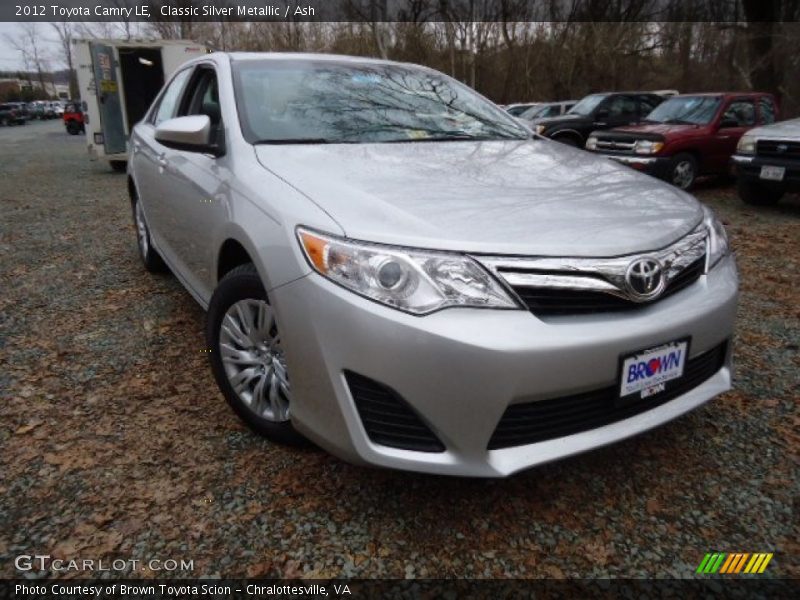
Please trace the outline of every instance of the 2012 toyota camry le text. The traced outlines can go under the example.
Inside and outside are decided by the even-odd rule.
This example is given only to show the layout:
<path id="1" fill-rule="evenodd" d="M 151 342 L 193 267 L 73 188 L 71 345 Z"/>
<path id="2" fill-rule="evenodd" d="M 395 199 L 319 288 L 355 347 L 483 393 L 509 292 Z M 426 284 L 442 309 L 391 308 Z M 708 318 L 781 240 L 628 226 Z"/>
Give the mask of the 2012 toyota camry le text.
<path id="1" fill-rule="evenodd" d="M 432 69 L 385 61 L 324 55 L 213 53 L 187 63 L 175 73 L 131 136 L 128 183 L 140 253 L 148 271 L 167 266 L 207 312 L 207 341 L 214 378 L 233 410 L 254 430 L 282 443 L 306 438 L 339 457 L 355 463 L 459 476 L 498 477 L 641 433 L 701 405 L 731 387 L 731 347 L 739 280 L 724 228 L 708 208 L 683 191 L 593 154 L 536 136 L 475 91 Z"/>

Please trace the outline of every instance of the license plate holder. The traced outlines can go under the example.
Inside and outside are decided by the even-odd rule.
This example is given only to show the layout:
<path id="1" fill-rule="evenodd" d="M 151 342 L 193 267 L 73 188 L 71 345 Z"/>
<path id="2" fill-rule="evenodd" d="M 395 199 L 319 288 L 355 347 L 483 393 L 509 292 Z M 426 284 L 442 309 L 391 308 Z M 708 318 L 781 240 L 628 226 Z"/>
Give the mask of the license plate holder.
<path id="1" fill-rule="evenodd" d="M 626 405 L 655 397 L 664 392 L 668 383 L 682 377 L 688 360 L 691 341 L 691 337 L 685 337 L 620 356 L 619 365 L 617 405 Z"/>
<path id="2" fill-rule="evenodd" d="M 783 181 L 785 174 L 785 167 L 779 166 L 773 166 L 765 165 L 761 167 L 759 178 L 764 180 L 775 181 Z"/>

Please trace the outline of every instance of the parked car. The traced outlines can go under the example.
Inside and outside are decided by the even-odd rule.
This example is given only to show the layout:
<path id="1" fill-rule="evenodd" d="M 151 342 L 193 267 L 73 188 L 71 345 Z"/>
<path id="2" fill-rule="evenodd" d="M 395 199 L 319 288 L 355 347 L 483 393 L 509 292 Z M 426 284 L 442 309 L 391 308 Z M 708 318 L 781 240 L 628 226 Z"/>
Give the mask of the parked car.
<path id="1" fill-rule="evenodd" d="M 528 109 L 519 115 L 519 118 L 530 123 L 536 124 L 542 119 L 562 115 L 566 113 L 578 102 L 572 99 L 567 101 L 541 103 Z"/>
<path id="2" fill-rule="evenodd" d="M 7 126 L 13 125 L 18 123 L 19 118 L 15 106 L 10 103 L 4 103 L 0 105 L 0 125 Z"/>
<path id="3" fill-rule="evenodd" d="M 29 116 L 26 104 L 21 102 L 9 102 L 8 105 L 14 110 L 16 117 L 15 124 L 20 125 L 25 125 L 29 119 Z"/>
<path id="4" fill-rule="evenodd" d="M 653 90 L 652 93 L 667 98 L 669 98 L 680 94 L 679 90 L 669 89 L 665 89 L 661 90 Z"/>
<path id="5" fill-rule="evenodd" d="M 59 119 L 63 118 L 64 111 L 64 107 L 61 102 L 52 102 L 49 107 L 53 110 L 54 117 Z"/>
<path id="6" fill-rule="evenodd" d="M 536 133 L 566 144 L 583 148 L 590 132 L 600 129 L 608 129 L 637 122 L 665 99 L 661 96 L 646 92 L 615 92 L 591 94 L 585 97 L 576 104 L 564 115 L 540 120 L 535 127 Z"/>
<path id="7" fill-rule="evenodd" d="M 523 113 L 533 107 L 540 105 L 541 103 L 536 102 L 534 103 L 518 103 L 507 105 L 503 107 L 509 114 L 515 117 L 519 117 Z"/>
<path id="8" fill-rule="evenodd" d="M 758 124 L 773 122 L 778 111 L 772 95 L 759 93 L 712 93 L 675 96 L 656 107 L 640 124 L 591 133 L 585 149 L 603 154 L 617 161 L 665 180 L 682 189 L 689 189 L 699 175 L 723 175 L 729 172 L 730 159 L 741 136 L 747 131 Z"/>
<path id="9" fill-rule="evenodd" d="M 319 55 L 214 52 L 180 66 L 132 133 L 128 186 L 140 256 L 147 270 L 167 265 L 207 312 L 206 337 L 212 371 L 226 401 L 253 430 L 282 442 L 305 436 L 336 455 L 358 463 L 451 475 L 500 476 L 631 436 L 679 416 L 731 387 L 731 342 L 737 301 L 737 274 L 722 225 L 711 212 L 686 193 L 597 156 L 529 135 L 512 117 L 456 80 L 427 68 L 386 61 Z"/>
<path id="10" fill-rule="evenodd" d="M 85 118 L 81 103 L 80 101 L 71 101 L 65 104 L 63 115 L 63 121 L 67 132 L 72 135 L 85 132 Z"/>
<path id="11" fill-rule="evenodd" d="M 758 127 L 752 129 L 740 138 L 732 162 L 737 178 L 737 185 L 740 198 L 746 203 L 756 205 L 770 205 L 778 202 L 787 191 L 800 192 L 800 118 Z"/>

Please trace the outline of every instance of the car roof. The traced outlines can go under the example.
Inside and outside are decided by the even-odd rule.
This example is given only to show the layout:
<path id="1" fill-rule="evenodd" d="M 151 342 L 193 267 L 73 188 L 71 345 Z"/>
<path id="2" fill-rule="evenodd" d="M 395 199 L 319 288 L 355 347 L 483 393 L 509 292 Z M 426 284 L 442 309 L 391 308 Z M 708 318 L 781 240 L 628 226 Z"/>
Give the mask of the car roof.
<path id="1" fill-rule="evenodd" d="M 220 54 L 225 54 L 233 61 L 253 61 L 257 60 L 288 61 L 327 62 L 343 64 L 364 64 L 387 65 L 411 65 L 411 63 L 406 63 L 395 61 L 365 57 L 335 54 L 315 53 L 275 52 L 228 52 Z"/>

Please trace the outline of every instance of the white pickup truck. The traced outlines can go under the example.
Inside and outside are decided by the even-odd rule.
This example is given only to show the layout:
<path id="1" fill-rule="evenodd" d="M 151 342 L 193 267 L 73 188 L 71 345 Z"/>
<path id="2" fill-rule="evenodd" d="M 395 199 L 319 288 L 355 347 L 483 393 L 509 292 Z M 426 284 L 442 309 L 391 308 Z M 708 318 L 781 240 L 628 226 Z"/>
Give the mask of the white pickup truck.
<path id="1" fill-rule="evenodd" d="M 746 203 L 756 205 L 768 205 L 777 203 L 787 191 L 800 191 L 800 117 L 752 129 L 740 138 L 736 151 L 731 160 L 737 176 L 739 197 Z"/>
<path id="2" fill-rule="evenodd" d="M 185 40 L 136 40 L 81 39 L 74 40 L 79 91 L 83 103 L 84 119 L 89 155 L 92 160 L 107 159 L 113 169 L 123 172 L 126 168 L 129 134 L 134 125 L 142 118 L 164 83 L 180 65 L 207 52 L 204 45 Z"/>

